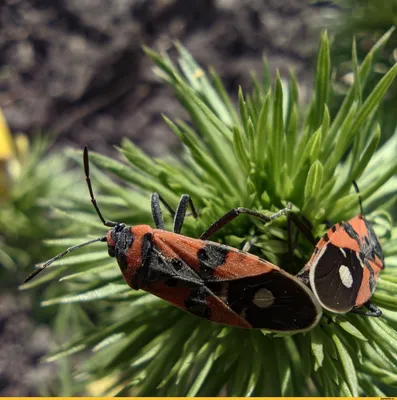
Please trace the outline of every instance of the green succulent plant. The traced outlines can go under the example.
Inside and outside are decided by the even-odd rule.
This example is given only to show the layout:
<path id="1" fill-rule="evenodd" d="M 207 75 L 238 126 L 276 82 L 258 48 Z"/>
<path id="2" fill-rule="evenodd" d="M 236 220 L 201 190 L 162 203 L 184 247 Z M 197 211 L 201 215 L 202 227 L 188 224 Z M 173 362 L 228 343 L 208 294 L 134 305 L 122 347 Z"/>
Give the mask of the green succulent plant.
<path id="1" fill-rule="evenodd" d="M 369 0 L 365 1 L 349 0 L 340 1 L 336 0 L 329 2 L 337 5 L 337 9 L 325 11 L 328 16 L 325 20 L 333 39 L 332 57 L 336 66 L 335 93 L 334 98 L 329 108 L 336 111 L 352 82 L 352 64 L 350 52 L 352 35 L 356 37 L 357 47 L 357 55 L 359 62 L 363 60 L 369 50 L 377 41 L 391 26 L 396 25 L 397 17 L 397 0 Z M 387 43 L 379 52 L 374 68 L 374 73 L 369 76 L 365 89 L 365 93 L 370 93 L 378 82 L 397 60 L 397 32 L 394 31 Z M 382 130 L 382 141 L 393 135 L 397 121 L 395 110 L 395 106 L 397 99 L 397 85 L 395 81 L 389 90 L 385 100 L 380 108 L 378 117 Z"/>
<path id="2" fill-rule="evenodd" d="M 373 300 L 383 311 L 382 318 L 367 318 L 356 315 L 327 315 L 319 325 L 306 334 L 285 335 L 222 326 L 192 316 L 145 292 L 131 290 L 124 281 L 114 259 L 109 259 L 104 243 L 95 243 L 54 263 L 46 273 L 24 285 L 26 289 L 59 277 L 64 294 L 45 299 L 42 305 L 54 307 L 60 304 L 90 302 L 90 319 L 83 333 L 75 335 L 47 359 L 54 360 L 84 350 L 92 352 L 79 366 L 75 376 L 76 381 L 89 385 L 102 383 L 105 394 L 152 396 L 206 396 L 210 395 L 247 396 L 355 396 L 359 395 L 384 396 L 397 384 L 397 273 L 397 226 L 393 225 L 388 212 L 395 206 L 397 185 L 396 132 L 382 147 L 378 148 L 381 132 L 374 115 L 397 73 L 397 65 L 393 66 L 368 95 L 364 94 L 365 85 L 372 73 L 375 53 L 387 43 L 391 30 L 373 47 L 359 66 L 353 45 L 354 81 L 337 113 L 331 116 L 327 106 L 331 97 L 331 61 L 327 35 L 323 34 L 319 51 L 312 100 L 304 110 L 299 103 L 299 85 L 292 73 L 287 82 L 277 75 L 273 86 L 265 65 L 263 81 L 253 77 L 253 91 L 245 95 L 239 89 L 237 110 L 226 92 L 218 75 L 211 69 L 208 75 L 181 45 L 177 45 L 179 59 L 175 64 L 168 55 L 144 49 L 156 66 L 155 71 L 162 81 L 170 85 L 191 118 L 191 122 L 164 120 L 185 145 L 183 154 L 160 159 L 150 158 L 127 139 L 119 146 L 122 162 L 91 152 L 91 176 L 99 205 L 105 218 L 130 224 L 152 223 L 149 199 L 150 192 L 159 192 L 174 208 L 183 192 L 190 194 L 200 212 L 199 219 L 187 218 L 182 233 L 195 239 L 217 218 L 233 207 L 242 206 L 265 212 L 276 211 L 289 201 L 293 204 L 293 210 L 311 221 L 315 237 L 325 232 L 325 221 L 338 222 L 359 214 L 357 196 L 350 182 L 357 179 L 367 218 L 372 221 L 381 240 L 386 258 L 386 268 L 381 274 Z M 257 238 L 251 251 L 293 273 L 297 272 L 310 258 L 313 248 L 303 237 L 299 239 L 292 264 L 288 257 L 286 220 L 282 217 L 265 226 L 249 217 L 242 217 L 221 230 L 216 237 L 217 241 L 240 248 L 246 240 Z M 90 204 L 88 195 L 62 207 L 71 221 L 80 223 L 78 234 L 47 240 L 48 244 L 60 250 L 93 237 L 104 236 L 104 227 Z M 80 161 L 82 152 L 69 151 L 70 156 Z M 108 177 L 107 172 L 118 179 L 121 184 Z M 167 218 L 167 228 L 171 228 L 171 218 Z"/>

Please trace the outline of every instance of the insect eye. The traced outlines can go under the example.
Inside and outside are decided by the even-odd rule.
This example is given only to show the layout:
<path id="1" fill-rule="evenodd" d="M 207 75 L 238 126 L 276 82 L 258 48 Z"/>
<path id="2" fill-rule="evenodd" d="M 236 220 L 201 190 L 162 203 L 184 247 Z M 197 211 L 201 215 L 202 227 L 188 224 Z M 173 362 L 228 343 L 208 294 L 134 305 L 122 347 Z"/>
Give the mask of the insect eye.
<path id="1" fill-rule="evenodd" d="M 114 228 L 115 232 L 118 233 L 122 231 L 125 227 L 126 225 L 123 223 L 118 223 Z"/>

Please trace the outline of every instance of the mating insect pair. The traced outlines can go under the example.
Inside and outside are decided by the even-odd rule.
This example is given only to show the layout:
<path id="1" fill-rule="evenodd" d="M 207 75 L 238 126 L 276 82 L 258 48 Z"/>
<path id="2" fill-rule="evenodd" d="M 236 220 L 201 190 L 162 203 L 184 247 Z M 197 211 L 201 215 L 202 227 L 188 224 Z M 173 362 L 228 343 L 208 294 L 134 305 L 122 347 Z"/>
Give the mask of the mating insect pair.
<path id="1" fill-rule="evenodd" d="M 303 271 L 296 277 L 265 260 L 239 250 L 207 240 L 220 229 L 239 215 L 246 214 L 256 217 L 267 223 L 289 212 L 291 205 L 270 216 L 245 208 L 234 208 L 215 222 L 197 239 L 180 235 L 187 209 L 191 209 L 193 216 L 198 216 L 190 196 L 183 195 L 175 212 L 157 193 L 152 194 L 151 203 L 152 213 L 156 230 L 147 225 L 128 227 L 123 223 L 108 221 L 104 219 L 97 205 L 93 192 L 89 175 L 88 147 L 84 151 L 84 165 L 87 184 L 94 207 L 103 224 L 111 228 L 106 236 L 88 241 L 68 249 L 39 266 L 25 281 L 29 281 L 47 266 L 72 251 L 98 241 L 107 242 L 109 255 L 116 258 L 124 278 L 130 287 L 137 290 L 142 289 L 155 295 L 194 315 L 219 323 L 244 328 L 256 328 L 282 332 L 297 332 L 309 330 L 317 324 L 322 314 L 322 307 L 329 309 L 328 302 L 335 302 L 333 312 L 346 312 L 367 302 L 373 293 L 377 276 L 383 265 L 383 258 L 379 243 L 371 227 L 363 217 L 356 217 L 357 223 L 352 220 L 334 227 L 320 241 L 313 256 Z M 173 232 L 165 231 L 160 202 L 170 211 L 174 218 Z M 348 295 L 333 295 L 323 281 L 334 280 L 339 277 L 339 283 L 332 286 L 339 293 L 343 287 Z M 333 263 L 334 248 L 339 246 L 338 264 Z M 309 279 L 313 293 L 306 284 Z"/>
<path id="2" fill-rule="evenodd" d="M 298 273 L 297 277 L 311 287 L 314 295 L 324 309 L 337 313 L 343 314 L 349 312 L 375 317 L 379 317 L 382 313 L 370 300 L 375 290 L 380 271 L 384 268 L 384 258 L 381 246 L 372 226 L 364 216 L 361 199 L 359 196 L 360 214 L 346 222 L 344 221 L 332 226 L 318 242 L 309 234 L 306 228 L 301 230 L 315 247 L 314 251 L 309 261 L 302 270 Z M 359 192 L 356 182 L 353 182 L 356 192 Z M 364 305 L 368 310 L 367 312 L 359 308 Z M 292 215 L 297 224 L 301 226 L 299 221 Z"/>

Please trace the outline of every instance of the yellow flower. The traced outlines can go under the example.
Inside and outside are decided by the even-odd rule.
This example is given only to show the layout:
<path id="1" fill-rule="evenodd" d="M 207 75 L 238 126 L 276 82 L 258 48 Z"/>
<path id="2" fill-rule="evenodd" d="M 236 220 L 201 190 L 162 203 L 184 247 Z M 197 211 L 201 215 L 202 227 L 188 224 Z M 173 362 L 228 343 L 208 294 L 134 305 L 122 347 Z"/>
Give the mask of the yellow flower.
<path id="1" fill-rule="evenodd" d="M 5 119 L 1 109 L 0 110 L 0 160 L 2 161 L 6 161 L 10 159 L 12 157 L 13 153 L 12 136 Z"/>
<path id="2" fill-rule="evenodd" d="M 29 141 L 25 134 L 18 134 L 13 138 L 1 109 L 0 110 L 0 204 L 2 204 L 9 196 L 12 184 L 14 183 L 20 174 L 23 163 L 26 162 L 29 152 Z"/>

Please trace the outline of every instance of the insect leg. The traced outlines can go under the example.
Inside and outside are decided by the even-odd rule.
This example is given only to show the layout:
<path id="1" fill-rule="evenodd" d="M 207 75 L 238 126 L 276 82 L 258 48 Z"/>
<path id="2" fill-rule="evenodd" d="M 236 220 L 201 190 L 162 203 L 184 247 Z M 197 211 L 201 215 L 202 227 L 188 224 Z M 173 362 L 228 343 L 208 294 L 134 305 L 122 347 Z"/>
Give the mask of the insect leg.
<path id="1" fill-rule="evenodd" d="M 187 207 L 190 206 L 194 218 L 197 218 L 198 216 L 196 209 L 190 196 L 186 194 L 183 194 L 180 200 L 174 217 L 174 221 L 173 232 L 179 234 L 182 228 L 184 220 L 186 215 Z"/>
<path id="2" fill-rule="evenodd" d="M 382 311 L 376 306 L 369 301 L 363 305 L 368 308 L 368 311 L 363 310 L 359 309 L 354 309 L 349 312 L 353 313 L 371 317 L 379 317 L 382 315 Z"/>
<path id="3" fill-rule="evenodd" d="M 192 211 L 192 215 L 196 218 L 198 217 L 198 214 L 191 199 L 189 195 L 185 194 L 181 197 L 176 211 L 168 204 L 162 196 L 157 193 L 153 193 L 151 197 L 151 203 L 152 215 L 157 229 L 164 229 L 164 222 L 161 209 L 160 202 L 165 206 L 170 213 L 174 220 L 174 226 L 173 233 L 180 233 L 186 214 L 187 207 L 190 206 Z"/>
<path id="4" fill-rule="evenodd" d="M 161 209 L 160 202 L 160 198 L 159 194 L 155 193 L 154 192 L 151 196 L 151 209 L 154 222 L 157 229 L 164 229 L 164 222 Z"/>
<path id="5" fill-rule="evenodd" d="M 224 226 L 229 223 L 233 220 L 238 216 L 242 214 L 247 214 L 256 217 L 260 219 L 265 223 L 269 222 L 285 214 L 291 210 L 292 205 L 288 203 L 287 207 L 270 216 L 267 216 L 263 214 L 253 210 L 241 207 L 232 209 L 223 216 L 213 223 L 200 237 L 200 239 L 205 240 L 209 238 L 218 231 Z"/>
<path id="6" fill-rule="evenodd" d="M 289 213 L 288 216 L 288 224 L 294 223 L 298 229 L 315 247 L 317 243 L 317 241 L 312 234 L 310 229 L 297 215 L 293 213 Z M 297 237 L 296 239 L 295 243 L 296 245 Z M 292 247 L 292 241 L 291 243 L 291 249 Z"/>
<path id="7" fill-rule="evenodd" d="M 291 261 L 295 266 L 295 258 L 293 257 L 295 248 L 296 248 L 299 234 L 299 230 L 298 229 L 295 233 L 295 237 L 293 239 L 293 236 L 292 221 L 290 212 L 287 217 L 287 222 L 288 242 L 288 251 Z"/>
<path id="8" fill-rule="evenodd" d="M 159 199 L 161 202 L 165 207 L 171 215 L 172 218 L 176 217 L 175 216 L 175 211 L 165 200 L 161 195 L 157 194 L 159 198 Z"/>

